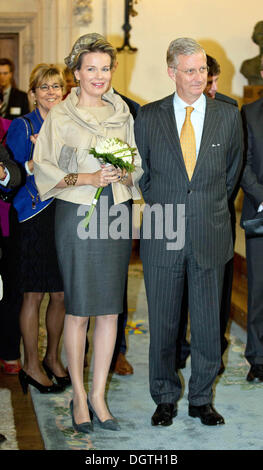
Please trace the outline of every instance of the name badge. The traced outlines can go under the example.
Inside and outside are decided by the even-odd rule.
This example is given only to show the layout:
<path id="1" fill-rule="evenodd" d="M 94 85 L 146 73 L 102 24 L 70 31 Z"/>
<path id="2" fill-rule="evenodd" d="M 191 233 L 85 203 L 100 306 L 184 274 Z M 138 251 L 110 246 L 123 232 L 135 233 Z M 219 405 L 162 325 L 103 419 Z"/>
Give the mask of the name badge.
<path id="1" fill-rule="evenodd" d="M 10 110 L 10 114 L 13 115 L 20 115 L 21 113 L 21 107 L 11 107 Z"/>

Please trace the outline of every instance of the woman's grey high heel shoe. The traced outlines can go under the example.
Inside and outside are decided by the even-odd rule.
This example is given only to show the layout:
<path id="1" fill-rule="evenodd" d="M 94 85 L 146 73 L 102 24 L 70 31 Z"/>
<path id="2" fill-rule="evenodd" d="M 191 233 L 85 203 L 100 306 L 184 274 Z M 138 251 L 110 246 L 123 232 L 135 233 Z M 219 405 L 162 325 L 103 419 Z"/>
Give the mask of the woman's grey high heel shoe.
<path id="1" fill-rule="evenodd" d="M 93 426 L 92 422 L 85 422 L 78 424 L 75 422 L 73 410 L 73 400 L 71 400 L 70 404 L 70 408 L 72 419 L 72 425 L 75 431 L 81 433 L 89 433 L 93 431 Z"/>
<path id="2" fill-rule="evenodd" d="M 103 421 L 100 420 L 97 415 L 89 400 L 90 399 L 87 399 L 90 415 L 91 417 L 95 418 L 100 427 L 107 430 L 117 431 L 121 429 L 119 424 L 117 420 L 114 418 Z"/>

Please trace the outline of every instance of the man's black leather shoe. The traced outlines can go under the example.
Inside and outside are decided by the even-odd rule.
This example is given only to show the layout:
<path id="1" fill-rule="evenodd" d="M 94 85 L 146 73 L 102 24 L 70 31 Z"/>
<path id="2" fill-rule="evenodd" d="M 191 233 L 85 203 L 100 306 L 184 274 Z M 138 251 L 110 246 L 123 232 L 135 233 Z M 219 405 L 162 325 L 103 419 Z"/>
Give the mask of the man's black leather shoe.
<path id="1" fill-rule="evenodd" d="M 151 419 L 151 424 L 154 426 L 160 425 L 164 426 L 168 426 L 172 424 L 173 423 L 173 419 L 177 414 L 177 410 L 176 406 L 172 403 L 162 403 L 157 406 L 156 410 Z"/>
<path id="2" fill-rule="evenodd" d="M 252 365 L 248 373 L 246 380 L 250 382 L 256 379 L 257 379 L 262 382 L 263 380 L 263 365 L 261 364 L 259 365 Z"/>
<path id="3" fill-rule="evenodd" d="M 197 406 L 189 405 L 189 416 L 194 417 L 199 417 L 201 421 L 203 424 L 211 426 L 221 424 L 225 424 L 224 419 L 213 407 L 210 403 L 205 405 Z"/>

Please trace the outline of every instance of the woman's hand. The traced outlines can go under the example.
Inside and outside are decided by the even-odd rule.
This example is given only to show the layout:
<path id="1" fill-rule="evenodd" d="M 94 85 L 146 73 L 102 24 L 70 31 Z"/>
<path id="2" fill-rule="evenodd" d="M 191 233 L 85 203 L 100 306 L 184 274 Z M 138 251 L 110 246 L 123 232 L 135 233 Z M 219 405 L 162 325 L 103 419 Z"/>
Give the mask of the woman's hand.
<path id="1" fill-rule="evenodd" d="M 105 187 L 112 183 L 117 182 L 120 180 L 122 173 L 120 169 L 116 168 L 112 165 L 108 166 L 102 165 L 102 169 L 92 174 L 92 185 L 98 188 L 101 187 Z"/>
<path id="2" fill-rule="evenodd" d="M 33 134 L 35 135 L 31 135 L 30 138 L 31 141 L 35 146 L 37 138 L 39 134 Z"/>
<path id="3" fill-rule="evenodd" d="M 27 162 L 29 171 L 32 172 L 33 172 L 34 167 L 34 163 L 32 158 L 31 160 L 30 160 Z"/>

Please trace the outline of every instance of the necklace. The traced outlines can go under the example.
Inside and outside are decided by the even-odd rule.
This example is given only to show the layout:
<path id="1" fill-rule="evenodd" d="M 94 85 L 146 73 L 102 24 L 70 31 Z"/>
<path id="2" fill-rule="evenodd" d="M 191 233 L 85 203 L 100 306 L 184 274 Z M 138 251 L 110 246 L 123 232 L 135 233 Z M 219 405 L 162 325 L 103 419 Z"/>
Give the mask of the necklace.
<path id="1" fill-rule="evenodd" d="M 25 183 L 25 188 L 26 188 L 32 200 L 32 209 L 35 210 L 36 208 L 36 206 L 39 201 L 39 194 L 35 185 L 32 181 L 32 185 L 35 186 L 35 188 L 37 192 L 38 193 L 34 196 L 31 192 L 26 184 Z"/>

